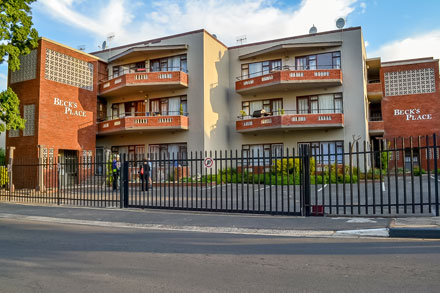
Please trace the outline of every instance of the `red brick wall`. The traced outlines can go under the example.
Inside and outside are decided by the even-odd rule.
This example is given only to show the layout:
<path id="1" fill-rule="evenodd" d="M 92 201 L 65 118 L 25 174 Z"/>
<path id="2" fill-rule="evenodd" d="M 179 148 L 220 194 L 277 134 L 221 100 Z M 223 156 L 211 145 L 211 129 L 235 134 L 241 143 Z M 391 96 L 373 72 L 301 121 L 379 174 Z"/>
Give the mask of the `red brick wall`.
<path id="1" fill-rule="evenodd" d="M 23 116 L 23 106 L 27 104 L 36 104 L 35 123 L 35 136 L 23 137 L 24 132 L 20 131 L 20 137 L 11 138 L 7 134 L 6 147 L 15 146 L 16 148 L 14 157 L 17 164 L 22 164 L 26 162 L 34 164 L 38 163 L 38 145 L 54 149 L 54 158 L 58 157 L 58 149 L 78 150 L 81 155 L 80 150 L 91 150 L 95 152 L 96 131 L 97 89 L 98 70 L 102 72 L 105 66 L 102 62 L 98 69 L 98 60 L 86 55 L 42 39 L 37 50 L 37 74 L 36 79 L 12 84 L 10 86 L 18 96 L 20 100 L 21 113 Z M 94 84 L 93 91 L 86 90 L 45 79 L 45 65 L 46 49 L 50 49 L 94 64 Z M 26 168 L 26 176 L 18 176 L 25 167 L 17 167 L 14 177 L 14 184 L 18 187 L 35 188 L 38 180 L 38 168 Z M 64 114 L 65 107 L 54 105 L 54 98 L 77 103 L 77 110 L 82 110 L 86 112 L 86 117 L 81 117 Z"/>
<path id="2" fill-rule="evenodd" d="M 385 87 L 384 76 L 385 72 L 389 72 L 398 71 L 418 69 L 432 67 L 434 68 L 436 83 L 436 92 L 427 94 L 406 95 L 396 96 L 384 96 L 382 103 L 382 115 L 384 123 L 384 137 L 390 138 L 403 136 L 404 137 L 410 136 L 427 135 L 440 131 L 440 115 L 439 66 L 438 62 L 429 62 L 417 64 L 403 65 L 385 67 L 381 67 L 381 77 L 383 94 L 385 94 Z M 427 120 L 406 120 L 406 115 L 394 115 L 394 110 L 409 110 L 412 109 L 420 109 L 420 114 L 431 114 L 433 119 Z"/>
<path id="3" fill-rule="evenodd" d="M 91 57 L 58 45 L 43 40 L 40 45 L 40 49 L 43 54 L 41 61 L 40 82 L 40 108 L 38 129 L 40 129 L 40 134 L 38 138 L 38 144 L 56 149 L 81 150 L 90 150 L 94 151 L 95 147 L 96 127 L 97 95 L 98 61 Z M 44 78 L 45 62 L 45 53 L 48 48 L 94 64 L 94 82 L 93 91 L 90 91 L 72 86 L 48 80 Z M 79 106 L 74 110 L 81 110 L 86 112 L 86 117 L 81 117 L 65 114 L 63 106 L 54 105 L 55 98 L 71 102 L 75 102 Z"/>

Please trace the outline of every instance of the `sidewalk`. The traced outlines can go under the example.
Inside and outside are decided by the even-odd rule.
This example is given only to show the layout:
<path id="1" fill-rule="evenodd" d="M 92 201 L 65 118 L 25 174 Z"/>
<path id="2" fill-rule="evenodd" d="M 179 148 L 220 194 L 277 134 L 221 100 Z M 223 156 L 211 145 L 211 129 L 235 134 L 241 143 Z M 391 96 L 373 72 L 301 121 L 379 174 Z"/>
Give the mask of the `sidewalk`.
<path id="1" fill-rule="evenodd" d="M 440 218 L 401 218 L 397 219 L 387 218 L 312 217 L 300 217 L 257 215 L 208 213 L 180 211 L 129 209 L 120 209 L 32 205 L 5 203 L 0 203 L 0 218 L 8 218 L 60 223 L 146 229 L 208 232 L 213 233 L 228 233 L 262 235 L 290 236 L 305 237 L 359 237 L 363 236 L 380 237 L 405 237 L 428 238 L 440 238 Z M 401 234 L 403 230 L 407 234 Z"/>

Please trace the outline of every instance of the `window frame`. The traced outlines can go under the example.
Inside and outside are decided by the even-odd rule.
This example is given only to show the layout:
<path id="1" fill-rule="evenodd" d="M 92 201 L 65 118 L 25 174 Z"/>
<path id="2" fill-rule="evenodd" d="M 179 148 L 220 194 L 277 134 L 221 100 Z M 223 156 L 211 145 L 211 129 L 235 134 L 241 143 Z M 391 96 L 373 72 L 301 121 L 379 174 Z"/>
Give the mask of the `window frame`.
<path id="1" fill-rule="evenodd" d="M 316 70 L 335 69 L 341 69 L 341 52 L 339 51 L 333 51 L 331 52 L 326 52 L 315 54 L 296 56 L 295 59 L 295 70 Z M 319 68 L 325 66 L 330 66 L 328 65 L 320 65 L 318 62 L 318 55 L 322 55 L 325 54 L 331 54 L 331 59 L 332 61 L 331 68 Z M 298 67 L 299 60 L 303 60 L 304 66 L 307 68 L 298 68 L 299 66 Z M 315 61 L 315 64 L 313 69 L 312 69 L 310 65 L 310 60 Z"/>
<path id="2" fill-rule="evenodd" d="M 334 93 L 322 94 L 306 96 L 297 96 L 296 99 L 296 109 L 297 114 L 325 114 L 320 112 L 319 103 L 319 97 L 325 95 L 329 95 L 329 94 L 333 95 L 333 112 L 331 113 L 325 113 L 326 114 L 332 114 L 343 113 L 343 107 L 344 105 L 343 100 L 343 96 L 342 92 L 337 92 L 339 93 Z M 308 101 L 308 108 L 307 113 L 299 113 L 299 100 L 302 99 L 307 99 Z M 312 102 L 315 102 L 316 100 L 317 104 L 316 113 L 313 112 L 312 107 Z M 336 102 L 337 100 L 341 102 L 341 108 L 339 112 L 337 110 L 336 106 Z M 324 109 L 327 110 L 329 109 Z"/>
<path id="3" fill-rule="evenodd" d="M 262 71 L 260 72 L 252 73 L 252 78 L 272 73 L 272 72 L 283 69 L 282 68 L 282 59 L 270 59 L 272 60 L 267 60 L 256 62 L 252 62 L 241 64 L 241 79 L 246 79 L 250 78 L 249 68 L 251 64 L 257 64 L 261 63 Z M 265 67 L 267 70 L 267 72 L 265 72 Z"/>

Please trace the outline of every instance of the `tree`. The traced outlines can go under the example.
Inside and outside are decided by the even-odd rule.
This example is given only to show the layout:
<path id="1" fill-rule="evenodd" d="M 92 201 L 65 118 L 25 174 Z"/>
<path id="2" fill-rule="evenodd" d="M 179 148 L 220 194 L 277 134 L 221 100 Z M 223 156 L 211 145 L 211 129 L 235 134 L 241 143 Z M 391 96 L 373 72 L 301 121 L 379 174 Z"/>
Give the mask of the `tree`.
<path id="1" fill-rule="evenodd" d="M 7 125 L 0 124 L 0 132 L 4 132 L 5 130 L 16 129 L 24 129 L 25 125 L 25 120 L 21 118 L 19 108 L 19 104 L 20 102 L 18 97 L 10 87 L 8 89 L 0 93 L 0 120 L 4 122 Z"/>
<path id="2" fill-rule="evenodd" d="M 32 50 L 38 46 L 38 32 L 33 28 L 30 5 L 36 0 L 0 0 L 0 63 L 3 63 L 7 58 L 9 70 L 14 71 L 20 69 L 20 61 L 19 56 L 29 54 Z M 25 122 L 20 116 L 19 107 L 19 98 L 9 87 L 8 89 L 0 93 L 0 119 L 6 123 L 6 127 L 0 124 L 0 132 L 11 129 L 24 128 Z"/>

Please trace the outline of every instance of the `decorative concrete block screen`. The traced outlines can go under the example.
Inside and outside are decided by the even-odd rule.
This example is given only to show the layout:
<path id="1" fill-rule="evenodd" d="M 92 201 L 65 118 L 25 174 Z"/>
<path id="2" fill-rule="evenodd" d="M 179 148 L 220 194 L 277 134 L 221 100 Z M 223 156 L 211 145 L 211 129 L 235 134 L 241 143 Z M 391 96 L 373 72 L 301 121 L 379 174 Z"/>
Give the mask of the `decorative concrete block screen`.
<path id="1" fill-rule="evenodd" d="M 24 81 L 31 80 L 36 78 L 37 58 L 37 52 L 36 50 L 32 50 L 28 55 L 23 55 L 19 57 L 20 61 L 20 69 L 14 72 L 11 72 L 11 78 L 10 82 L 11 84 Z"/>
<path id="2" fill-rule="evenodd" d="M 93 89 L 93 74 L 94 68 L 93 64 L 58 52 L 50 49 L 46 49 L 45 74 L 45 79 L 65 84 L 92 91 Z"/>
<path id="3" fill-rule="evenodd" d="M 35 104 L 31 104 L 29 105 L 24 105 L 24 118 L 26 121 L 25 125 L 25 129 L 23 131 L 23 136 L 33 136 L 35 132 Z"/>
<path id="4" fill-rule="evenodd" d="M 408 95 L 417 94 L 431 93 L 435 92 L 435 81 L 434 68 L 423 68 L 423 69 L 388 72 L 385 73 L 385 95 L 388 96 Z"/>

